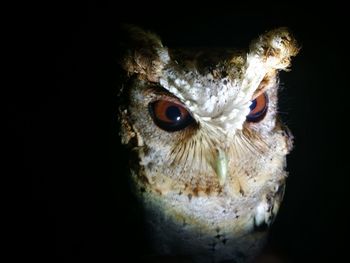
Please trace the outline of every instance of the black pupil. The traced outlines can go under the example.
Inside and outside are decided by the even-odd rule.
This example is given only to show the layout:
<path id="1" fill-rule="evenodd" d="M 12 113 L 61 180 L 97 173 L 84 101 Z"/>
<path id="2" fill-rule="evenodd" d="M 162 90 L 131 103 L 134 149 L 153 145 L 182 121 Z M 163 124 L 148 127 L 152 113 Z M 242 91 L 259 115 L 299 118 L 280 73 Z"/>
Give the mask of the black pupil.
<path id="1" fill-rule="evenodd" d="M 252 102 L 252 104 L 250 106 L 250 110 L 254 110 L 257 104 L 257 102 L 255 98 Z"/>
<path id="2" fill-rule="evenodd" d="M 181 119 L 181 113 L 180 109 L 176 106 L 169 106 L 166 110 L 166 115 L 168 119 L 175 122 L 176 121 L 182 120 Z"/>

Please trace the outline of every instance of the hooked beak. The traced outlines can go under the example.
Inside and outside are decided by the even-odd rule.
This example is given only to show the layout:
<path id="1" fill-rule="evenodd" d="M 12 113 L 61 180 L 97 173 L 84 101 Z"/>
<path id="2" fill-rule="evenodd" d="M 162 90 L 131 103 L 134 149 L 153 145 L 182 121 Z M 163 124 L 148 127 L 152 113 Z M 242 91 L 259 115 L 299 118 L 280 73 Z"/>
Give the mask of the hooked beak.
<path id="1" fill-rule="evenodd" d="M 218 148 L 217 146 L 216 151 L 215 170 L 218 177 L 219 182 L 220 186 L 223 186 L 225 182 L 227 177 L 228 167 L 228 160 L 226 152 L 219 147 Z"/>

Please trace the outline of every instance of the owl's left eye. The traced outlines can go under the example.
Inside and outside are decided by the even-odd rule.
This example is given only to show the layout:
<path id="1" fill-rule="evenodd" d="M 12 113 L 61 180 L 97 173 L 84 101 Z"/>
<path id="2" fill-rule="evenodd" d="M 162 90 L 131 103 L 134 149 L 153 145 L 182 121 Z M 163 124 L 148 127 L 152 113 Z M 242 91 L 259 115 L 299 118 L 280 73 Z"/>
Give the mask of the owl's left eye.
<path id="1" fill-rule="evenodd" d="M 179 104 L 171 101 L 163 100 L 159 100 L 149 104 L 149 111 L 152 118 L 156 125 L 160 128 L 166 131 L 171 132 L 178 131 L 183 129 L 190 125 L 190 124 L 195 122 L 194 120 L 186 108 Z"/>

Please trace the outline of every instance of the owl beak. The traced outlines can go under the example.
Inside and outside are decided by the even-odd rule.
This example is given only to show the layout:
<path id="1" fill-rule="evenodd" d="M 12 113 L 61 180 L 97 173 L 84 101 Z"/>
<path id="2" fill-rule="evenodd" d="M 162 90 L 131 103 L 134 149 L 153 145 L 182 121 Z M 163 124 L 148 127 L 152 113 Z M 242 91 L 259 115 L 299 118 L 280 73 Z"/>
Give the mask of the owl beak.
<path id="1" fill-rule="evenodd" d="M 216 150 L 215 170 L 218 177 L 219 182 L 220 186 L 223 186 L 226 180 L 227 176 L 228 166 L 228 162 L 227 155 L 225 151 L 218 147 Z"/>

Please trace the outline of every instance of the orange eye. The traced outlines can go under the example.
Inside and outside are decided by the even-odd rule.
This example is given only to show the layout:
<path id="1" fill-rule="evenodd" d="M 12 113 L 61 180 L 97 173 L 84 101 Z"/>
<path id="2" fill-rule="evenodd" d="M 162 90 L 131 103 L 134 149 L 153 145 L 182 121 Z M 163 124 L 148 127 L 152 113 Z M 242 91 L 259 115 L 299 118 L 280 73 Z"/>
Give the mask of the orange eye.
<path id="1" fill-rule="evenodd" d="M 188 111 L 180 104 L 165 100 L 159 100 L 149 104 L 149 111 L 152 118 L 156 125 L 162 129 L 169 132 L 178 131 L 185 128 L 189 125 L 194 122 L 194 120 Z"/>
<path id="2" fill-rule="evenodd" d="M 267 112 L 268 108 L 268 98 L 265 92 L 261 94 L 257 98 L 253 100 L 251 105 L 250 106 L 250 113 L 246 116 L 247 121 L 252 122 L 258 122 L 262 120 L 265 116 Z"/>

